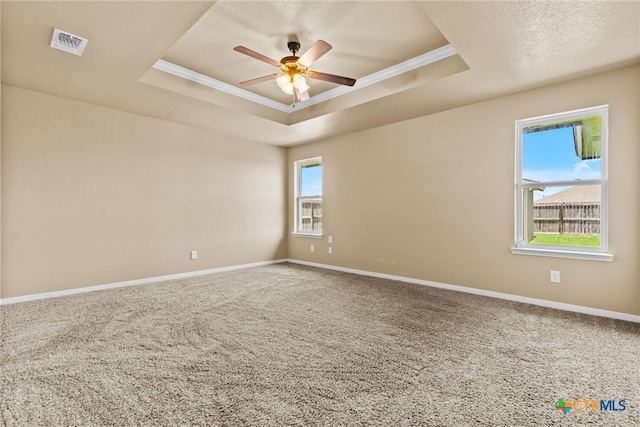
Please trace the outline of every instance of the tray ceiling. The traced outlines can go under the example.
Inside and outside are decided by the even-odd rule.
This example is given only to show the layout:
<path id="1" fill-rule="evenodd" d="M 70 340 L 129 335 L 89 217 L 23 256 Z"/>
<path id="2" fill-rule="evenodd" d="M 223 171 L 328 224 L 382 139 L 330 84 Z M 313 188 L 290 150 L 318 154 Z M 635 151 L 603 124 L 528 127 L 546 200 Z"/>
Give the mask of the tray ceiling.
<path id="1" fill-rule="evenodd" d="M 595 73 L 640 63 L 640 1 L 631 1 L 317 1 L 33 1 L 15 1 L 1 0 L 2 84 L 186 125 L 235 138 L 284 146 L 303 143 L 410 119 Z M 286 43 L 295 38 L 301 43 L 301 54 L 319 38 L 334 46 L 310 68 L 359 80 L 352 89 L 311 79 L 309 104 L 289 108 L 290 101 L 271 80 L 251 87 L 240 87 L 237 82 L 273 73 L 276 68 L 232 50 L 240 44 L 277 60 L 288 54 Z M 55 27 L 89 40 L 81 57 L 49 47 Z M 184 70 L 188 79 L 162 70 L 161 64 Z M 197 82 L 200 78 L 232 89 L 226 91 Z M 263 99 L 285 108 L 276 108 L 254 100 Z"/>
<path id="2" fill-rule="evenodd" d="M 423 84 L 432 79 L 463 71 L 468 67 L 416 2 L 277 2 L 245 2 L 219 1 L 208 10 L 165 54 L 140 80 L 161 88 L 285 124 L 292 124 L 375 100 Z M 301 45 L 299 57 L 319 39 L 327 41 L 334 48 L 312 65 L 310 69 L 356 78 L 357 82 L 352 88 L 318 80 L 308 79 L 310 100 L 295 103 L 292 96 L 285 94 L 273 80 L 250 86 L 240 86 L 239 82 L 280 72 L 272 65 L 233 51 L 234 46 L 243 45 L 277 61 L 292 54 L 287 50 L 287 41 L 298 41 Z M 197 86 L 187 84 L 179 79 L 195 82 Z"/>

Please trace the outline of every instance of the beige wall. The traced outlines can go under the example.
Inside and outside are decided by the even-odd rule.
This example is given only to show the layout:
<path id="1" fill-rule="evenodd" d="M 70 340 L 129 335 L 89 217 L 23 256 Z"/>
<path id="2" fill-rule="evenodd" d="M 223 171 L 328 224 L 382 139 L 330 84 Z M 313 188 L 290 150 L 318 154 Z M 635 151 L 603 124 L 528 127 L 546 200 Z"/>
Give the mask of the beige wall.
<path id="1" fill-rule="evenodd" d="M 2 125 L 0 119 L 0 297 L 2 297 L 1 291 L 2 289 L 1 283 L 2 271 L 2 261 L 1 263 L 2 255 L 2 248 L 1 241 L 2 229 L 1 225 L 2 207 L 2 163 L 1 159 L 2 145 Z M 2 57 L 1 54 L 2 39 L 1 36 L 2 31 L 0 31 L 0 61 Z M 2 98 L 2 84 L 0 84 L 0 101 Z M 0 118 L 2 115 L 2 108 L 1 106 L 2 102 L 0 102 Z M 1 63 L 0 66 L 0 82 L 2 81 L 1 77 Z M 1 13 L 2 7 L 0 7 L 0 24 L 1 22 Z"/>
<path id="2" fill-rule="evenodd" d="M 277 259 L 286 257 L 286 176 L 284 148 L 246 142 L 188 127 L 8 86 L 2 87 L 2 298 Z M 198 250 L 198 260 L 189 260 L 190 250 Z"/>
<path id="3" fill-rule="evenodd" d="M 640 203 L 639 95 L 640 66 L 606 73 L 390 125 L 286 149 L 241 141 L 193 128 L 7 86 L 2 86 L 2 298 L 290 257 L 298 259 L 640 315 L 640 228 L 638 218 Z M 509 249 L 513 243 L 514 120 L 602 104 L 610 104 L 609 234 L 613 263 L 513 255 Z M 293 160 L 324 156 L 324 228 L 334 239 L 332 256 L 327 253 L 327 241 L 292 237 L 292 206 Z M 551 269 L 562 271 L 562 284 L 553 286 L 548 282 Z M 189 260 L 189 250 L 199 250 L 199 260 Z"/>
<path id="4" fill-rule="evenodd" d="M 314 156 L 323 156 L 323 217 L 325 237 L 322 241 L 289 236 L 289 258 L 420 279 L 631 314 L 640 314 L 639 227 L 639 108 L 638 103 L 639 67 L 634 67 L 601 74 L 390 125 L 290 148 L 288 153 L 289 175 L 289 200 L 292 201 L 293 161 Z M 580 260 L 514 255 L 509 251 L 514 242 L 514 120 L 593 106 L 610 103 L 609 192 L 609 246 L 616 259 L 611 263 Z M 560 270 L 562 282 L 559 286 L 549 283 L 549 270 Z M 327 253 L 327 235 L 333 235 L 333 255 Z M 289 205 L 290 232 L 293 224 L 293 207 Z M 310 253 L 309 244 L 314 244 L 317 251 Z"/>

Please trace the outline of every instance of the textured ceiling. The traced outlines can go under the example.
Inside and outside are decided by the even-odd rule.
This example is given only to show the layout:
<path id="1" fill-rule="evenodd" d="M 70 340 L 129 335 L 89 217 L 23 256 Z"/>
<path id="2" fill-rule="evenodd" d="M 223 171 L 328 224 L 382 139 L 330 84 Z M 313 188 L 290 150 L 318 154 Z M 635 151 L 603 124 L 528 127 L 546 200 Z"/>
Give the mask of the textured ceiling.
<path id="1" fill-rule="evenodd" d="M 140 81 L 171 91 L 288 125 L 334 113 L 424 84 L 431 80 L 469 69 L 416 2 L 272 2 L 240 2 L 218 1 L 162 57 L 162 64 L 157 64 L 142 77 Z M 300 56 L 320 38 L 336 46 L 313 64 L 311 69 L 357 78 L 356 85 L 351 88 L 309 78 L 311 100 L 293 103 L 293 96 L 283 93 L 273 80 L 250 86 L 240 86 L 239 82 L 262 76 L 278 74 L 280 70 L 272 65 L 236 52 L 233 47 L 242 44 L 278 62 L 281 57 L 292 55 L 287 50 L 287 41 L 299 41 L 301 46 Z M 182 78 L 200 84 L 186 86 Z M 307 108 L 319 104 L 315 109 Z"/>
<path id="2" fill-rule="evenodd" d="M 432 2 L 307 2 L 303 1 L 133 2 L 15 2 L 2 0 L 2 83 L 215 131 L 238 138 L 271 144 L 292 145 L 399 121 L 596 72 L 640 63 L 640 1 Z M 454 52 L 451 56 L 362 88 L 357 86 L 337 97 L 285 114 L 248 100 L 154 69 L 157 60 L 164 60 L 238 88 L 237 82 L 278 71 L 269 65 L 232 50 L 235 45 L 243 45 L 277 60 L 287 55 L 286 42 L 294 38 L 300 41 L 303 51 L 320 38 L 334 46 L 310 68 L 364 80 L 367 75 L 448 45 Z M 48 47 L 54 27 L 90 39 L 81 58 Z M 285 104 L 291 103 L 271 80 L 249 88 L 250 92 Z M 336 85 L 314 80 L 310 82 L 312 99 Z"/>
<path id="3" fill-rule="evenodd" d="M 231 84 L 278 72 L 274 67 L 241 54 L 231 49 L 237 45 L 243 45 L 276 60 L 289 55 L 287 43 L 290 39 L 301 43 L 300 56 L 318 39 L 324 39 L 334 48 L 310 68 L 360 78 L 443 46 L 447 41 L 415 2 L 396 2 L 391 8 L 388 2 L 268 2 L 239 2 L 219 1 L 164 54 L 163 59 Z M 249 87 L 251 91 L 284 103 L 291 103 L 291 97 L 283 93 L 273 81 Z M 331 89 L 335 84 L 312 80 L 313 95 Z M 402 31 L 398 31 L 398 22 L 402 22 Z"/>

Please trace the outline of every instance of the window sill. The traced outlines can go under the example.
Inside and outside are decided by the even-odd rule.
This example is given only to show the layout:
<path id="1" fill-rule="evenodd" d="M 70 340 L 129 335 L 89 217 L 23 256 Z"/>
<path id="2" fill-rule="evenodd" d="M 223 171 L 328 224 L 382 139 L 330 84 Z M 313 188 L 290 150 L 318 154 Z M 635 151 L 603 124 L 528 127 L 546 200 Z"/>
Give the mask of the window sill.
<path id="1" fill-rule="evenodd" d="M 303 232 L 294 232 L 292 233 L 291 233 L 293 237 L 302 237 L 316 239 L 323 239 L 323 234 L 301 233 Z"/>
<path id="2" fill-rule="evenodd" d="M 554 257 L 576 259 L 598 261 L 609 262 L 613 261 L 614 255 L 612 254 L 600 252 L 586 252 L 558 249 L 539 248 L 525 247 L 527 248 L 519 247 L 511 247 L 512 254 Z"/>

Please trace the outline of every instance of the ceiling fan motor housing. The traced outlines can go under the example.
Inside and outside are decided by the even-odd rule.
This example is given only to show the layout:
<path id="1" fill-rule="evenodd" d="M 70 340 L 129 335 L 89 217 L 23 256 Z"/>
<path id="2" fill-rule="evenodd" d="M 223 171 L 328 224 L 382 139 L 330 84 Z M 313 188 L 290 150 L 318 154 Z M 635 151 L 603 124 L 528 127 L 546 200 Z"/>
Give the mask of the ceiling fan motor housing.
<path id="1" fill-rule="evenodd" d="M 308 68 L 298 62 L 299 57 L 294 55 L 292 56 L 287 56 L 281 59 L 280 62 L 281 63 L 280 68 L 283 72 L 290 75 L 297 74 L 305 74 Z"/>

